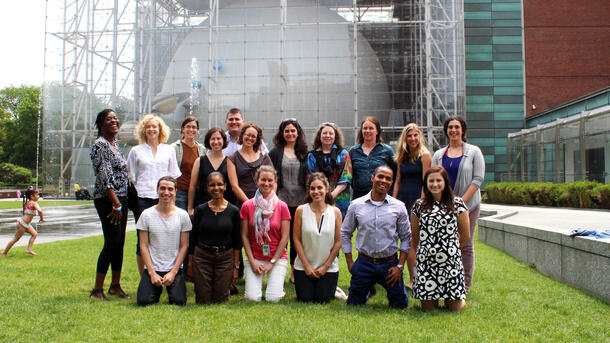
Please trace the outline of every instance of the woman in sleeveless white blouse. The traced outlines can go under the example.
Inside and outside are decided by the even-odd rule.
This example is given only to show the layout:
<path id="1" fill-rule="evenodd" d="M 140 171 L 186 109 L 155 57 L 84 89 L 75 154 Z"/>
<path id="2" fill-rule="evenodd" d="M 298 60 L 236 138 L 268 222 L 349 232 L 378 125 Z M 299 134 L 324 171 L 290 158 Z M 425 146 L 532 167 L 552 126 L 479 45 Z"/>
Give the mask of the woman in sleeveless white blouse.
<path id="1" fill-rule="evenodd" d="M 295 288 L 298 301 L 326 303 L 334 297 L 337 285 L 339 266 L 337 257 L 341 245 L 340 238 L 340 230 L 342 223 L 341 211 L 333 205 L 333 199 L 330 193 L 328 181 L 323 173 L 311 173 L 306 189 L 305 204 L 298 207 L 295 214 L 293 231 L 294 247 L 297 253 L 294 266 Z"/>

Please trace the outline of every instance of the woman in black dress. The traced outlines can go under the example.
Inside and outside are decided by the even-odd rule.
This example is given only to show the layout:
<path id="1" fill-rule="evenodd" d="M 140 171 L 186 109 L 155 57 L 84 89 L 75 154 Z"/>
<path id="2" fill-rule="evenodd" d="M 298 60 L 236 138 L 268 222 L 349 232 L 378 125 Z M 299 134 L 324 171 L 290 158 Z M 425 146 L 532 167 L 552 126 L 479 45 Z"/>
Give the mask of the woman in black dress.
<path id="1" fill-rule="evenodd" d="M 395 160 L 398 165 L 393 193 L 393 197 L 402 201 L 410 213 L 412 207 L 416 200 L 423 195 L 423 174 L 430 168 L 431 162 L 431 155 L 424 143 L 422 132 L 415 123 L 409 123 L 403 130 L 398 143 Z M 415 253 L 409 253 L 407 259 L 407 264 L 410 278 L 407 288 L 412 289 L 413 283 L 415 260 Z"/>
<path id="2" fill-rule="evenodd" d="M 214 171 L 208 175 L 206 184 L 211 200 L 198 206 L 194 212 L 193 228 L 190 238 L 193 257 L 192 263 L 194 288 L 197 303 L 217 303 L 229 300 L 230 287 L 238 278 L 239 257 L 241 249 L 240 220 L 238 208 L 227 201 L 223 196 L 227 186 L 224 177 L 220 172 Z"/>
<path id="3" fill-rule="evenodd" d="M 206 203 L 212 198 L 206 189 L 207 181 L 208 176 L 213 172 L 218 172 L 222 174 L 227 184 L 226 190 L 224 192 L 224 199 L 235 205 L 235 199 L 229 183 L 228 185 L 227 164 L 232 164 L 231 160 L 223 154 L 222 150 L 226 147 L 228 143 L 226 135 L 223 130 L 217 127 L 213 127 L 207 131 L 204 140 L 204 146 L 208 149 L 208 153 L 196 159 L 192 169 L 189 189 L 187 210 L 191 218 L 194 214 L 194 210 L 198 205 Z"/>

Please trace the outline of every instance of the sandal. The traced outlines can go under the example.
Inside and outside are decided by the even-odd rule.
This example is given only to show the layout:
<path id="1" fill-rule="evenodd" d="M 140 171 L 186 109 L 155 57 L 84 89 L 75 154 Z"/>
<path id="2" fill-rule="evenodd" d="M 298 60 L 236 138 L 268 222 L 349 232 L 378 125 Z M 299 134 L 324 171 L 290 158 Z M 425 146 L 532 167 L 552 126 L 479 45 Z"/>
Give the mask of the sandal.
<path id="1" fill-rule="evenodd" d="M 102 301 L 107 301 L 109 300 L 105 294 L 104 293 L 102 288 L 96 289 L 94 287 L 90 293 L 90 298 L 92 299 L 96 299 Z"/>
<path id="2" fill-rule="evenodd" d="M 239 291 L 235 285 L 231 285 L 230 290 L 230 295 L 238 295 L 239 293 Z"/>
<path id="3" fill-rule="evenodd" d="M 117 296 L 124 299 L 130 299 L 131 297 L 123 291 L 120 285 L 121 284 L 111 284 L 108 291 L 108 294 Z"/>

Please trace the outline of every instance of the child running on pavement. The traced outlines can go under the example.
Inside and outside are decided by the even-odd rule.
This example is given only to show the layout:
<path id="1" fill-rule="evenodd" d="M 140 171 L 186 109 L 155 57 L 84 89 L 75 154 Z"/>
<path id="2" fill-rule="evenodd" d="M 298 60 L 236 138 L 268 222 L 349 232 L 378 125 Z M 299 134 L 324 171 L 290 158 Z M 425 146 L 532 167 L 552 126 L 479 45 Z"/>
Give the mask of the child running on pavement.
<path id="1" fill-rule="evenodd" d="M 33 244 L 37 236 L 37 232 L 31 224 L 32 221 L 37 211 L 40 217 L 40 222 L 45 222 L 43 213 L 40 207 L 36 202 L 39 198 L 39 190 L 31 186 L 23 194 L 23 213 L 22 217 L 17 219 L 17 230 L 13 239 L 7 245 L 2 254 L 3 257 L 7 256 L 8 252 L 16 242 L 20 240 L 23 235 L 26 231 L 31 235 L 27 248 L 25 252 L 31 255 L 37 255 L 32 249 Z"/>

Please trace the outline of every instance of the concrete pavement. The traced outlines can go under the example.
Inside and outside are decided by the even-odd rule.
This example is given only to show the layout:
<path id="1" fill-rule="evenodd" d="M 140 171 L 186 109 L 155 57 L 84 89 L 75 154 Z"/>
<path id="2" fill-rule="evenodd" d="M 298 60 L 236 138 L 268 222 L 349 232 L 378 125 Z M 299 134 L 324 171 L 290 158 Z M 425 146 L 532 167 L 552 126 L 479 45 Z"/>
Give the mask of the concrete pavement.
<path id="1" fill-rule="evenodd" d="M 495 211 L 503 218 L 495 218 L 511 224 L 526 226 L 534 226 L 537 228 L 564 234 L 569 234 L 572 230 L 580 228 L 587 229 L 603 230 L 610 229 L 610 211 L 604 210 L 577 209 L 571 208 L 557 208 L 533 206 L 520 206 L 489 204 L 481 204 L 482 213 L 485 212 Z"/>
<path id="2" fill-rule="evenodd" d="M 47 222 L 43 223 L 38 223 L 39 217 L 36 216 L 32 224 L 38 232 L 38 236 L 35 242 L 37 244 L 61 240 L 74 239 L 102 234 L 101 225 L 96 211 L 93 205 L 83 205 L 52 207 L 45 207 L 43 210 Z M 11 210 L 0 210 L 0 249 L 4 249 L 7 243 L 13 238 L 16 231 L 16 219 L 21 217 L 21 210 L 17 209 Z M 27 232 L 15 246 L 26 246 L 30 236 Z M 128 231 L 135 230 L 135 225 L 131 212 L 127 228 Z"/>

